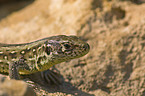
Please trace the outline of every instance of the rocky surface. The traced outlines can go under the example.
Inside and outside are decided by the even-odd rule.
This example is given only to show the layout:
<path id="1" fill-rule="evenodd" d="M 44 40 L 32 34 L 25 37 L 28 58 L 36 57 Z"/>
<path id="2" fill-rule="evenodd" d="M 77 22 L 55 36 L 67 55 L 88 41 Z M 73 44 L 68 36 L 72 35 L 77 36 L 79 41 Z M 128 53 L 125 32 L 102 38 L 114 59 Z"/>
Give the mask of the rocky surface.
<path id="1" fill-rule="evenodd" d="M 0 7 L 0 12 L 6 15 L 0 14 L 1 19 L 0 24 L 0 38 L 1 42 L 6 43 L 17 43 L 28 42 L 45 37 L 55 35 L 65 34 L 66 35 L 75 35 L 79 36 L 85 40 L 90 44 L 91 48 L 89 54 L 81 58 L 66 62 L 55 66 L 62 76 L 63 82 L 60 86 L 51 85 L 46 87 L 42 86 L 38 86 L 34 88 L 37 95 L 48 95 L 53 96 L 57 95 L 66 96 L 145 96 L 145 44 L 145 0 L 37 0 L 31 3 L 16 5 L 19 6 L 26 6 L 17 11 L 9 11 L 12 7 L 12 5 L 10 9 L 7 5 Z M 13 7 L 16 8 L 15 4 Z"/>
<path id="2" fill-rule="evenodd" d="M 36 94 L 33 89 L 29 86 L 24 81 L 20 80 L 10 80 L 2 75 L 0 75 L 0 96 L 36 96 Z"/>

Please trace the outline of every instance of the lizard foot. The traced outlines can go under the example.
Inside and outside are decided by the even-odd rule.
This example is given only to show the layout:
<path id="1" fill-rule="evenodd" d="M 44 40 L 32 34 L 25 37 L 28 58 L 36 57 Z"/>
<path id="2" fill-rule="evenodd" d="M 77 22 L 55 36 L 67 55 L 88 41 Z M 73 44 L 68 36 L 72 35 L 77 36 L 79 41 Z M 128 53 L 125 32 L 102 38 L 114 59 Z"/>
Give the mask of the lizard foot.
<path id="1" fill-rule="evenodd" d="M 62 82 L 61 75 L 57 73 L 59 72 L 54 72 L 53 70 L 49 70 L 48 68 L 48 70 L 40 72 L 38 72 L 31 74 L 22 76 L 22 78 L 27 78 L 36 83 L 40 85 L 44 85 L 43 86 L 54 84 L 55 85 L 60 85 Z"/>
<path id="2" fill-rule="evenodd" d="M 41 72 L 41 76 L 45 81 L 46 82 L 49 84 L 51 84 L 60 85 L 62 81 L 61 80 L 60 75 L 58 73 L 48 69 L 49 70 L 43 71 Z"/>

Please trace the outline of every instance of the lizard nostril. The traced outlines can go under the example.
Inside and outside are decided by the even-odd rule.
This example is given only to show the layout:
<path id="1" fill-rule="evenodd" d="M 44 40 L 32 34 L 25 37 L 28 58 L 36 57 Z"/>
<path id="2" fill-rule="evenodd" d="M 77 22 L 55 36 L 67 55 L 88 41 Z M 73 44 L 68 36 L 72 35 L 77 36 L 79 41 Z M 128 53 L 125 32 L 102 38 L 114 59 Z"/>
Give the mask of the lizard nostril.
<path id="1" fill-rule="evenodd" d="M 83 47 L 84 49 L 88 49 L 89 50 L 90 49 L 89 44 L 85 44 Z"/>

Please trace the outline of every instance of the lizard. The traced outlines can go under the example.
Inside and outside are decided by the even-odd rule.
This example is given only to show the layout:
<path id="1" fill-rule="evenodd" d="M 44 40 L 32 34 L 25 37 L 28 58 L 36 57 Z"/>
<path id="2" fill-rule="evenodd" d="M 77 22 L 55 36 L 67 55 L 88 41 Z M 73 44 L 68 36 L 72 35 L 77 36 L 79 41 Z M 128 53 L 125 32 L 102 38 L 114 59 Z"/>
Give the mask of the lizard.
<path id="1" fill-rule="evenodd" d="M 40 75 L 38 76 L 43 78 L 41 79 L 46 82 L 50 82 L 51 81 L 55 83 L 56 84 L 58 84 L 59 81 L 57 77 L 54 73 L 49 70 L 52 66 L 57 64 L 63 62 L 73 59 L 81 57 L 87 54 L 88 53 L 90 48 L 88 43 L 85 42 L 79 38 L 75 36 L 57 35 L 59 36 L 54 36 L 45 38 L 28 43 L 16 44 L 8 44 L 0 43 L 0 74 L 4 74 L 9 75 L 10 78 L 13 79 L 19 80 L 23 77 L 20 76 L 28 77 L 35 81 L 35 79 L 32 79 L 35 76 Z M 37 83 L 39 83 L 42 81 L 40 80 L 41 81 Z"/>

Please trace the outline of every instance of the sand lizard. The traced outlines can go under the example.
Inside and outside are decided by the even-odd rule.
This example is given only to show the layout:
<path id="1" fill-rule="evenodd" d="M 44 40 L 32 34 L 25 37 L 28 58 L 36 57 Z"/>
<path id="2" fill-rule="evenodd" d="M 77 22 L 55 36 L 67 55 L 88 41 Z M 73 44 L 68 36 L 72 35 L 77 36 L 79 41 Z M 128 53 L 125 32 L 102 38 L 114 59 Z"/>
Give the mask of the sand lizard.
<path id="1" fill-rule="evenodd" d="M 62 62 L 67 61 L 72 59 L 81 57 L 88 53 L 89 49 L 89 44 L 81 40 L 77 37 L 76 36 L 72 36 L 58 35 L 59 36 L 55 36 L 49 37 L 32 42 L 28 43 L 20 44 L 4 44 L 0 43 L 0 73 L 3 74 L 9 74 L 10 78 L 13 79 L 20 79 L 20 76 L 18 75 L 27 75 L 39 72 L 42 72 L 46 70 L 49 71 L 48 69 L 54 65 Z M 44 73 L 43 72 L 44 76 L 48 76 L 50 75 L 45 75 L 47 73 L 48 74 L 50 73 L 48 72 Z M 47 81 L 47 80 L 49 81 L 48 79 L 44 79 Z M 37 75 L 36 73 L 35 77 Z"/>

